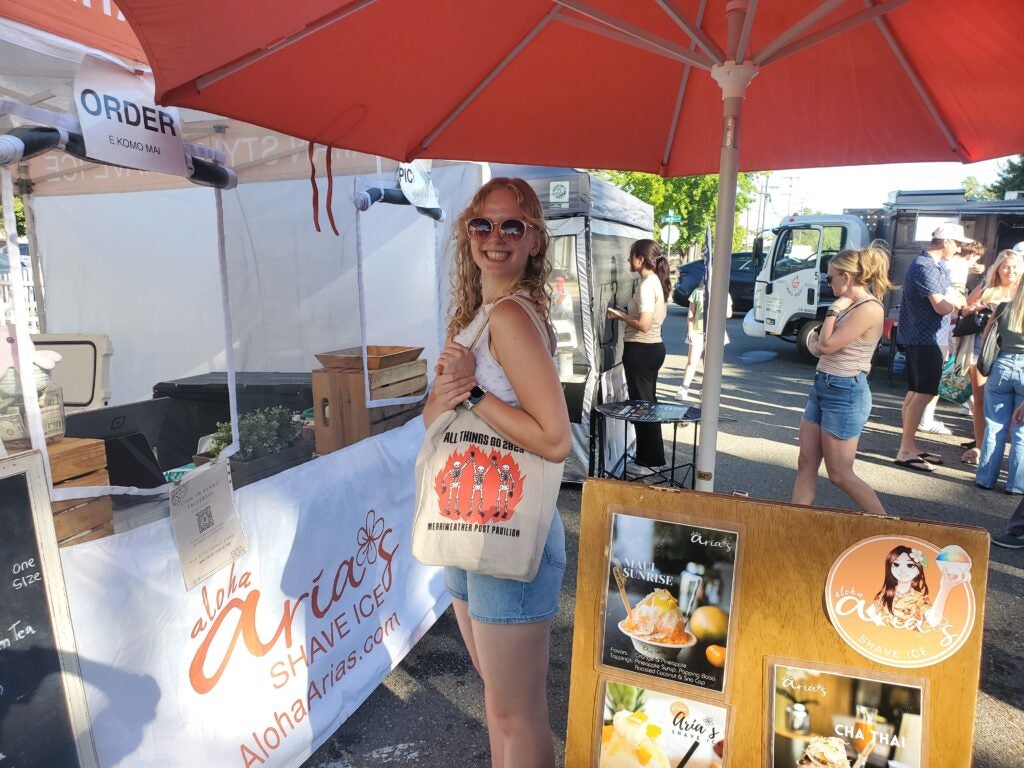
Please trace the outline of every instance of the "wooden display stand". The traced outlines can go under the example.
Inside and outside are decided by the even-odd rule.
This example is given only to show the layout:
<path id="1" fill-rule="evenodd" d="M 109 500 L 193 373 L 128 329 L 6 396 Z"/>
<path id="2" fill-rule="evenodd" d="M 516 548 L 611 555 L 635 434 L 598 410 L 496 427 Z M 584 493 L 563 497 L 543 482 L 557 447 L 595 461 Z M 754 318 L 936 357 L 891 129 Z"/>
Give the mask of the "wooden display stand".
<path id="1" fill-rule="evenodd" d="M 595 555 L 579 558 L 566 755 L 566 768 L 598 766 L 606 708 L 601 694 L 607 681 L 660 690 L 671 696 L 690 697 L 728 708 L 724 759 L 710 762 L 723 768 L 759 768 L 769 765 L 773 731 L 768 712 L 777 689 L 767 674 L 771 659 L 800 660 L 810 666 L 847 669 L 870 679 L 918 680 L 923 693 L 920 766 L 940 767 L 970 763 L 979 680 L 990 537 L 983 529 L 774 503 L 708 493 L 662 489 L 608 480 L 588 480 L 584 486 L 579 551 Z M 644 520 L 707 524 L 738 532 L 724 686 L 721 693 L 602 664 L 606 606 L 618 598 L 609 582 L 613 514 Z M 847 644 L 832 625 L 826 607 L 825 586 L 837 557 L 858 543 L 878 536 L 909 537 L 943 546 L 958 545 L 970 554 L 975 613 L 973 627 L 954 654 L 932 665 L 909 669 L 873 662 Z M 879 562 L 876 575 L 881 578 L 887 563 Z"/>
<path id="2" fill-rule="evenodd" d="M 312 389 L 314 404 L 314 427 L 316 452 L 322 455 L 404 424 L 422 412 L 422 404 L 409 404 L 367 408 L 366 403 L 363 372 L 336 368 L 324 368 L 312 370 Z M 369 371 L 371 400 L 423 394 L 427 385 L 427 360 L 421 359 Z"/>

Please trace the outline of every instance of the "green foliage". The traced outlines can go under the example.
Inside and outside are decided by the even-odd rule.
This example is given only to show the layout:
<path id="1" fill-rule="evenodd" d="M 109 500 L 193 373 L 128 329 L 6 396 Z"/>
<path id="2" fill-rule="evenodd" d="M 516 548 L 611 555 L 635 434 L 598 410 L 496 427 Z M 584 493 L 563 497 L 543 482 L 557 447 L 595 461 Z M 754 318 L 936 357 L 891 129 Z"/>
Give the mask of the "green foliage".
<path id="1" fill-rule="evenodd" d="M 293 445 L 298 438 L 298 432 L 292 420 L 293 412 L 283 406 L 273 406 L 246 413 L 239 418 L 239 435 L 240 447 L 237 455 L 240 460 L 247 461 L 279 452 Z M 231 443 L 231 422 L 219 422 L 209 452 L 215 456 L 224 448 Z"/>
<path id="2" fill-rule="evenodd" d="M 996 198 L 995 194 L 987 187 L 980 182 L 975 176 L 970 176 L 963 179 L 962 184 L 964 191 L 966 200 L 991 200 Z"/>
<path id="3" fill-rule="evenodd" d="M 680 238 L 675 247 L 687 248 L 703 241 L 706 228 L 709 224 L 714 232 L 717 207 L 718 185 L 718 175 L 710 175 L 666 178 L 653 174 L 636 172 L 604 171 L 597 170 L 592 173 L 655 207 L 655 225 L 654 238 L 660 240 L 661 218 L 671 211 L 682 218 L 679 224 Z M 736 201 L 736 217 L 752 205 L 756 198 L 759 175 L 752 173 L 739 173 Z M 734 220 L 733 250 L 739 249 L 746 233 L 743 228 Z"/>
<path id="4" fill-rule="evenodd" d="M 989 192 L 997 199 L 1003 199 L 1006 191 L 1024 190 L 1024 155 L 1019 155 L 1015 158 L 1009 158 L 1004 166 L 1000 166 L 999 175 L 996 181 L 988 187 Z"/>
<path id="5" fill-rule="evenodd" d="M 15 216 L 18 235 L 23 237 L 26 233 L 24 205 L 23 200 L 19 197 L 15 197 L 14 204 Z M 3 209 L 0 205 L 0 234 L 4 234 L 3 215 Z"/>

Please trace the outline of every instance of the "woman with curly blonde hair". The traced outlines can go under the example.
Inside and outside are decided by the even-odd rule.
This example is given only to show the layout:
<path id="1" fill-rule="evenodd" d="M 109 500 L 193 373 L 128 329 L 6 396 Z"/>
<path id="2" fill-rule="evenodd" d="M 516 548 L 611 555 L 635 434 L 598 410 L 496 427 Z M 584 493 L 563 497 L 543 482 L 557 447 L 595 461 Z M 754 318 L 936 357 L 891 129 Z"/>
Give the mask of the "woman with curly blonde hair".
<path id="1" fill-rule="evenodd" d="M 809 349 L 820 357 L 811 391 L 800 426 L 798 468 L 792 495 L 793 503 L 811 505 L 815 499 L 819 467 L 824 460 L 829 479 L 852 499 L 860 510 L 881 515 L 886 514 L 875 491 L 855 474 L 853 467 L 860 435 L 870 414 L 872 400 L 867 378 L 874 352 L 883 331 L 884 313 L 881 299 L 892 286 L 888 280 L 889 260 L 887 252 L 877 246 L 860 250 L 843 250 L 828 265 L 827 280 L 837 298 L 827 311 L 820 330 L 809 338 Z"/>
<path id="2" fill-rule="evenodd" d="M 496 178 L 483 185 L 456 221 L 452 282 L 453 297 L 448 341 L 435 367 L 436 376 L 423 413 L 428 426 L 444 412 L 461 407 L 471 408 L 491 427 L 513 443 L 554 462 L 563 461 L 570 451 L 570 430 L 566 405 L 554 360 L 555 342 L 549 319 L 547 236 L 541 205 L 533 189 L 521 179 Z M 564 530 L 556 509 L 537 575 L 528 583 L 497 578 L 446 566 L 446 586 L 453 599 L 453 608 L 469 655 L 484 684 L 485 708 L 493 768 L 524 766 L 546 768 L 554 765 L 554 749 L 546 695 L 550 626 L 557 609 L 566 562 Z"/>

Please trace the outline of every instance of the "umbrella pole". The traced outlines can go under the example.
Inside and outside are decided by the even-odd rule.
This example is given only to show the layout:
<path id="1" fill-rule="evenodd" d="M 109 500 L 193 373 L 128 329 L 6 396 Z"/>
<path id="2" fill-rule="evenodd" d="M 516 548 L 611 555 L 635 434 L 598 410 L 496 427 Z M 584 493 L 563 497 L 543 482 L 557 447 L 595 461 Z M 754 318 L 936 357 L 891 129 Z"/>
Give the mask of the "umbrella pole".
<path id="1" fill-rule="evenodd" d="M 720 162 L 715 241 L 712 262 L 701 406 L 700 436 L 696 466 L 696 490 L 715 491 L 714 477 L 721 389 L 721 378 L 724 355 L 724 340 L 738 171 L 739 131 L 743 97 L 746 87 L 756 73 L 756 67 L 728 62 L 712 69 L 712 74 L 723 90 L 723 129 Z"/>

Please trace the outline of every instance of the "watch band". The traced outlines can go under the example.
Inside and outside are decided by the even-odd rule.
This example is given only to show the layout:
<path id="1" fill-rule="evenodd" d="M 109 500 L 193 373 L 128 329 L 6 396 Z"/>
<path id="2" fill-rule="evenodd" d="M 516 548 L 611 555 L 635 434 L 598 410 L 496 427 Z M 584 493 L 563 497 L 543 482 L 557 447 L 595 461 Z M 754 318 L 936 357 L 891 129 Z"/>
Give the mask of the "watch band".
<path id="1" fill-rule="evenodd" d="M 485 388 L 477 385 L 471 389 L 469 397 L 463 401 L 463 405 L 470 410 L 479 403 L 488 392 Z"/>
<path id="2" fill-rule="evenodd" d="M 839 316 L 839 312 L 833 309 L 828 309 L 825 314 L 825 317 L 837 317 Z"/>

